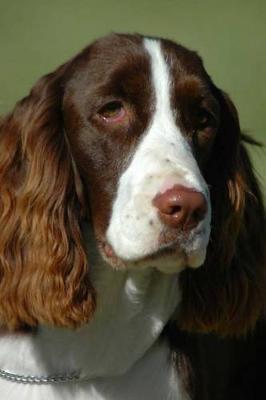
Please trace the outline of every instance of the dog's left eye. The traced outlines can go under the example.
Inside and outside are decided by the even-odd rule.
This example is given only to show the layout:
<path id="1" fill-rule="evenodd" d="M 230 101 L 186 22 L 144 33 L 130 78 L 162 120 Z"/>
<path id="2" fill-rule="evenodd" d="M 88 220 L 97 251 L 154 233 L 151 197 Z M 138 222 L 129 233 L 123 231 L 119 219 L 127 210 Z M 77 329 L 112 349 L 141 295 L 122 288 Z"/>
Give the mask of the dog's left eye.
<path id="1" fill-rule="evenodd" d="M 99 117 L 102 119 L 106 122 L 120 122 L 125 116 L 126 112 L 122 102 L 118 101 L 111 101 L 113 102 L 109 102 L 102 107 L 98 112 Z"/>
<path id="2" fill-rule="evenodd" d="M 198 115 L 197 130 L 201 131 L 207 128 L 212 127 L 215 125 L 215 120 L 213 116 L 206 110 L 205 109 L 201 109 Z"/>

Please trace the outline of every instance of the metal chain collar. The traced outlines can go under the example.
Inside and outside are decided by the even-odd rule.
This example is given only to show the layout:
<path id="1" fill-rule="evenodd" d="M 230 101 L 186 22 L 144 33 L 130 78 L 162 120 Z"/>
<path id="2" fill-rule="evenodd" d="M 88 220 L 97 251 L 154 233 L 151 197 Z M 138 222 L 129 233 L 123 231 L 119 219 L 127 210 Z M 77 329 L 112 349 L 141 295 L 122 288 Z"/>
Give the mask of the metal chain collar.
<path id="1" fill-rule="evenodd" d="M 31 384 L 45 384 L 62 383 L 71 382 L 79 380 L 80 376 L 80 372 L 77 371 L 75 372 L 70 373 L 66 375 L 58 375 L 42 376 L 22 375 L 10 373 L 4 370 L 0 369 L 0 378 L 1 378 L 14 382 L 18 383 Z"/>

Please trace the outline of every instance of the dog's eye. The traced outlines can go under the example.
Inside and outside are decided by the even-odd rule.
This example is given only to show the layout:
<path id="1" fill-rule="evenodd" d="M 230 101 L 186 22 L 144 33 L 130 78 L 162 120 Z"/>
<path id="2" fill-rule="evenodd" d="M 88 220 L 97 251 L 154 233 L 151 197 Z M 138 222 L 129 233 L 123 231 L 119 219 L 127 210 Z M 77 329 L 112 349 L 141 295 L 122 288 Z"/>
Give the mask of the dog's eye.
<path id="1" fill-rule="evenodd" d="M 198 114 L 197 122 L 197 126 L 196 129 L 200 131 L 210 127 L 214 127 L 215 123 L 214 117 L 206 110 L 205 109 L 201 109 Z"/>
<path id="2" fill-rule="evenodd" d="M 118 101 L 111 101 L 113 102 L 109 102 L 102 107 L 98 112 L 98 114 L 104 121 L 109 122 L 117 122 L 121 121 L 124 117 L 126 113 L 124 108 L 122 102 Z"/>
<path id="3" fill-rule="evenodd" d="M 217 129 L 217 119 L 212 113 L 205 109 L 201 108 L 196 116 L 195 127 L 193 131 L 192 140 L 193 140 L 194 148 L 197 150 L 201 148 L 208 148 L 212 143 L 214 139 Z"/>

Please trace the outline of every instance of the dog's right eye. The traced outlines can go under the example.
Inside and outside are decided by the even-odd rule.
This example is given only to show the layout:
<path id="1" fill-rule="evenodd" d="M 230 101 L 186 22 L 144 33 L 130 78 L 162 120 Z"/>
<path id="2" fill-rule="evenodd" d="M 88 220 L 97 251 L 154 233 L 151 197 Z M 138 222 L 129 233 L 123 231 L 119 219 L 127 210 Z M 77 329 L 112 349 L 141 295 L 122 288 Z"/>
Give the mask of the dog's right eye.
<path id="1" fill-rule="evenodd" d="M 113 101 L 109 102 L 102 107 L 100 109 L 97 114 L 98 114 L 101 119 L 102 119 L 107 123 L 114 123 L 122 121 L 126 114 L 126 111 L 121 101 Z"/>

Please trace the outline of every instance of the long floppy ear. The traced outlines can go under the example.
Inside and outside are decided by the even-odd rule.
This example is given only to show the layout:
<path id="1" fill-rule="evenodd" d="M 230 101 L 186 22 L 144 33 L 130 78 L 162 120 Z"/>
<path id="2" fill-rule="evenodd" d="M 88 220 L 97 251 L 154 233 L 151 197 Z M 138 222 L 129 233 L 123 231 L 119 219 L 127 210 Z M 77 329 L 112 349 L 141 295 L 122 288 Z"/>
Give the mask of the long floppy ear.
<path id="1" fill-rule="evenodd" d="M 89 320 L 95 306 L 95 296 L 89 280 L 87 258 L 82 240 L 80 225 L 82 217 L 82 196 L 74 170 L 73 163 L 64 134 L 61 112 L 61 103 L 63 92 L 63 80 L 66 64 L 54 72 L 40 79 L 27 97 L 18 103 L 13 112 L 0 122 L 0 287 L 0 326 L 10 329 L 18 329 L 35 326 L 39 323 L 51 324 L 67 327 L 75 327 Z"/>
<path id="2" fill-rule="evenodd" d="M 212 213 L 212 231 L 205 264 L 197 270 L 185 271 L 181 279 L 183 294 L 183 300 L 180 310 L 180 323 L 183 328 L 190 331 L 213 332 L 223 335 L 237 335 L 244 334 L 254 327 L 265 306 L 265 247 L 265 215 L 262 196 L 244 142 L 253 142 L 240 133 L 239 121 L 236 109 L 228 96 L 214 87 L 221 109 L 221 125 L 214 145 L 212 156 L 206 168 L 205 175 L 211 191 Z"/>

